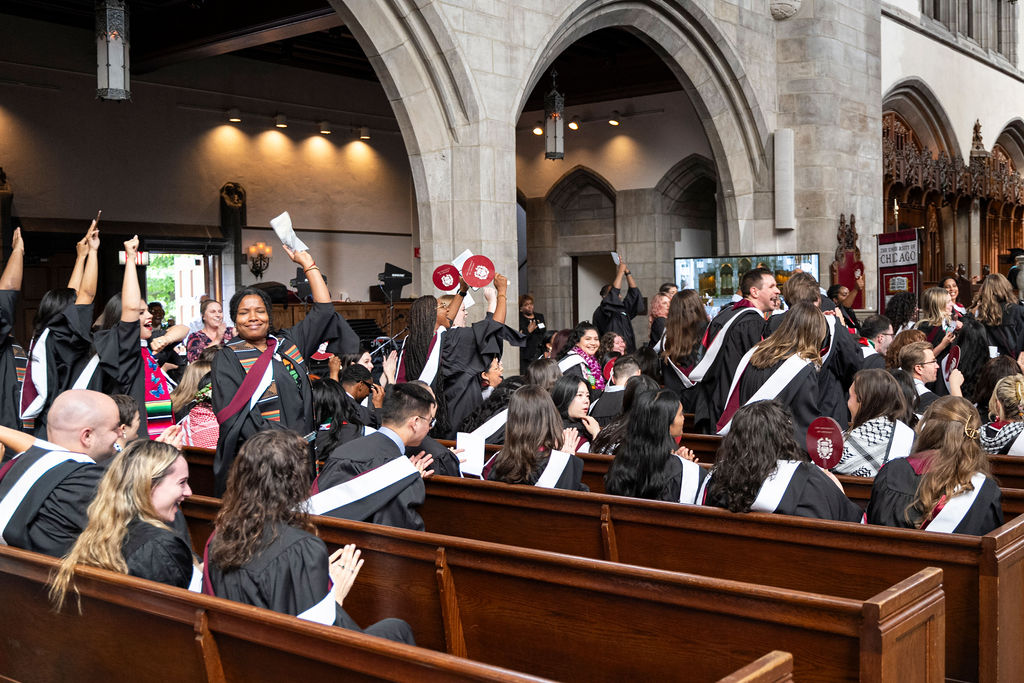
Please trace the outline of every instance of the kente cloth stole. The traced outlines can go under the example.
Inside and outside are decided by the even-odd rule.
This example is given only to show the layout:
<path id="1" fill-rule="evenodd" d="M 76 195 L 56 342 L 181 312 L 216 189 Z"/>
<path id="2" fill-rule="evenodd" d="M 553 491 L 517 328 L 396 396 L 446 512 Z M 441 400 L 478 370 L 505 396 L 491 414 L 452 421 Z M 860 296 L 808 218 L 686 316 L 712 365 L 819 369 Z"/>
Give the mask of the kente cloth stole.
<path id="1" fill-rule="evenodd" d="M 147 423 L 147 430 L 150 438 L 155 438 L 174 423 L 172 404 L 170 398 L 170 390 L 167 379 L 160 367 L 158 362 L 154 359 L 148 347 L 142 347 L 143 367 L 145 383 L 145 408 Z"/>
<path id="2" fill-rule="evenodd" d="M 12 351 L 14 359 L 16 378 L 18 386 L 17 391 L 20 397 L 22 389 L 26 374 L 28 363 L 28 356 L 24 349 L 18 344 L 12 344 Z M 35 418 L 22 419 L 23 430 L 30 433 L 34 431 L 35 425 Z"/>
<path id="3" fill-rule="evenodd" d="M 262 417 L 267 420 L 280 422 L 281 418 L 280 400 L 275 382 L 272 378 L 270 385 L 264 392 L 257 401 L 255 407 L 259 410 Z M 228 345 L 236 355 L 244 371 L 248 373 L 259 357 L 262 352 L 247 342 L 241 340 Z"/>

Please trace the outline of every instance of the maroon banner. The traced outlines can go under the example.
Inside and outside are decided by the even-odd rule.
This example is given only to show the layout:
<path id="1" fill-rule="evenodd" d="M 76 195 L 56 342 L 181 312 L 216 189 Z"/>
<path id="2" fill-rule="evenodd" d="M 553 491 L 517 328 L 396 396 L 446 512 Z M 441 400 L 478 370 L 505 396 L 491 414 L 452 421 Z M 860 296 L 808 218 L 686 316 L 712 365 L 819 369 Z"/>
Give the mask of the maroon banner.
<path id="1" fill-rule="evenodd" d="M 920 297 L 920 283 L 919 264 L 920 242 L 917 228 L 876 235 L 878 242 L 877 248 L 878 280 L 880 296 L 879 307 L 883 315 L 889 299 L 896 294 L 904 292 L 911 292 Z"/>

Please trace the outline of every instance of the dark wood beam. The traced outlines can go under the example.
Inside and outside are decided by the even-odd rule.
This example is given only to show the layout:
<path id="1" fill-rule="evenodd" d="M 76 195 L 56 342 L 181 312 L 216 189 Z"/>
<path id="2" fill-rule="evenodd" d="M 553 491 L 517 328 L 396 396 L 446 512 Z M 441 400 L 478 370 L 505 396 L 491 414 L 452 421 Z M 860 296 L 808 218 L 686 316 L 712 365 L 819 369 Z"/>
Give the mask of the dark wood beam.
<path id="1" fill-rule="evenodd" d="M 292 0 L 279 6 L 260 3 L 250 3 L 235 0 L 227 3 L 211 3 L 209 11 L 184 10 L 174 17 L 161 16 L 158 24 L 136 24 L 132 42 L 133 57 L 132 70 L 137 73 L 143 73 L 179 62 L 216 56 L 333 28 L 343 25 L 341 18 L 324 0 Z M 283 16 L 274 16 L 273 7 L 288 12 Z"/>

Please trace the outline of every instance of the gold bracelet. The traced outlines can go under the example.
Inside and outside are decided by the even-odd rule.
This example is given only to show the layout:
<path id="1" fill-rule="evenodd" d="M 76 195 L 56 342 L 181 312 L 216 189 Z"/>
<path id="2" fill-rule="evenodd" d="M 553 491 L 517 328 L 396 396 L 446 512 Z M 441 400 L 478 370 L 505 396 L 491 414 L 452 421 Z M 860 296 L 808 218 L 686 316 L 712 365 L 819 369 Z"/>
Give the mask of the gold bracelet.
<path id="1" fill-rule="evenodd" d="M 316 269 L 316 270 L 320 270 L 318 266 L 315 263 L 314 265 L 304 270 L 304 274 L 308 274 L 309 271 Z"/>

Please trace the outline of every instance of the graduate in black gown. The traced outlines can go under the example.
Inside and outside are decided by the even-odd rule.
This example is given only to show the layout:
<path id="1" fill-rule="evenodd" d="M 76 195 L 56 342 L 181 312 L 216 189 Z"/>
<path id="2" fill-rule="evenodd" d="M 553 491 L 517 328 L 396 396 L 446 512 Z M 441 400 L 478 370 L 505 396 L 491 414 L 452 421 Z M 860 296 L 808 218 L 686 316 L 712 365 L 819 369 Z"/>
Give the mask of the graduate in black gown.
<path id="1" fill-rule="evenodd" d="M 163 371 L 160 351 L 172 351 L 173 346 L 187 335 L 188 327 L 181 324 L 170 329 L 158 340 L 153 339 L 154 330 L 153 317 L 146 302 L 141 296 L 135 256 L 138 252 L 139 240 L 137 236 L 124 243 L 126 258 L 121 294 L 111 298 L 105 306 L 100 327 L 93 334 L 93 343 L 96 353 L 78 381 L 79 385 L 88 377 L 87 387 L 108 394 L 125 394 L 134 398 L 140 408 L 139 435 L 154 439 L 175 423 L 170 395 L 174 385 Z M 88 369 L 95 363 L 95 370 Z"/>
<path id="2" fill-rule="evenodd" d="M 765 317 L 778 307 L 779 290 L 773 274 L 765 268 L 755 268 L 744 274 L 740 281 L 741 300 L 722 310 L 709 324 L 702 341 L 704 353 L 700 361 L 689 374 L 691 379 L 698 382 L 694 407 L 696 432 L 709 434 L 717 432 L 716 425 L 725 408 L 736 367 L 746 352 L 763 339 L 765 331 Z"/>
<path id="3" fill-rule="evenodd" d="M 343 444 L 330 452 L 313 486 L 315 513 L 423 531 L 424 525 L 417 509 L 425 501 L 425 488 L 420 478 L 433 474 L 429 467 L 433 461 L 428 454 L 406 457 L 407 448 L 418 446 L 429 430 L 436 410 L 436 403 L 432 394 L 422 386 L 410 383 L 398 383 L 388 387 L 382 409 L 382 426 L 377 432 Z M 358 478 L 356 483 L 336 499 L 326 498 L 327 491 Z M 362 476 L 376 470 L 379 477 Z M 334 500 L 329 505 L 320 500 Z"/>
<path id="4" fill-rule="evenodd" d="M 925 333 L 927 341 L 932 344 L 934 355 L 941 368 L 950 349 L 956 342 L 959 330 L 963 327 L 963 323 L 954 319 L 954 310 L 953 301 L 948 292 L 942 287 L 930 287 L 924 291 L 919 319 L 916 328 Z M 929 385 L 929 389 L 940 396 L 951 394 L 941 372 L 936 380 Z"/>
<path id="5" fill-rule="evenodd" d="M 892 460 L 883 467 L 875 478 L 867 513 L 868 523 L 905 528 L 914 528 L 937 532 L 983 535 L 1003 525 L 1000 489 L 996 481 L 989 476 L 990 464 L 979 443 L 979 434 L 982 424 L 979 414 L 970 402 L 960 397 L 947 396 L 935 400 L 925 412 L 919 425 L 914 451 L 909 457 Z"/>
<path id="6" fill-rule="evenodd" d="M 618 417 L 622 413 L 623 393 L 628 379 L 641 374 L 640 367 L 633 355 L 627 355 L 616 359 L 612 368 L 610 384 L 606 385 L 605 389 L 596 401 L 590 405 L 589 415 L 597 420 L 602 429 Z"/>
<path id="7" fill-rule="evenodd" d="M 460 424 L 484 401 L 479 378 L 490 366 L 494 357 L 501 355 L 504 341 L 519 347 L 525 342 L 521 333 L 505 325 L 507 309 L 507 277 L 497 273 L 493 280 L 494 289 L 483 289 L 489 309 L 484 319 L 464 327 L 465 311 L 463 300 L 469 288 L 464 282 L 456 295 L 446 295 L 437 299 L 428 295 L 417 299 L 409 310 L 409 333 L 399 362 L 398 381 L 405 382 L 420 379 L 433 386 L 438 402 L 437 426 L 430 433 L 437 438 L 453 440 Z"/>
<path id="8" fill-rule="evenodd" d="M 51 584 L 50 597 L 56 609 L 60 609 L 72 584 L 77 564 L 98 567 L 183 588 L 199 589 L 201 575 L 195 567 L 189 540 L 179 535 L 173 528 L 182 501 L 191 494 L 188 482 L 188 467 L 183 455 L 170 444 L 139 439 L 112 459 L 89 508 L 88 524 L 63 560 Z"/>
<path id="9" fill-rule="evenodd" d="M 316 454 L 318 471 L 332 450 L 338 446 L 363 436 L 364 425 L 353 421 L 352 403 L 346 399 L 345 392 L 336 380 L 325 378 L 311 381 L 311 390 L 314 407 L 314 422 L 318 425 L 314 445 Z"/>
<path id="10" fill-rule="evenodd" d="M 675 392 L 682 402 L 685 413 L 694 413 L 696 408 L 698 388 L 689 378 L 689 374 L 703 357 L 705 349 L 701 342 L 708 327 L 709 319 L 704 304 L 695 290 L 685 289 L 677 292 L 671 299 L 663 337 L 654 341 L 654 349 L 659 353 L 662 365 L 662 376 L 665 387 Z"/>
<path id="11" fill-rule="evenodd" d="M 236 292 L 229 304 L 230 315 L 236 326 L 237 337 L 215 355 L 212 369 L 213 407 L 221 427 L 214 463 L 215 482 L 218 495 L 224 491 L 229 470 L 239 446 L 252 435 L 266 429 L 292 429 L 312 442 L 317 428 L 313 418 L 312 397 L 306 362 L 323 341 L 343 337 L 350 328 L 334 310 L 327 287 L 311 255 L 305 251 L 293 251 L 284 246 L 289 257 L 304 270 L 308 279 L 314 302 L 304 319 L 291 328 L 280 331 L 273 330 L 270 297 L 260 289 L 248 288 Z"/>
<path id="12" fill-rule="evenodd" d="M 510 401 L 505 444 L 485 470 L 485 478 L 505 483 L 583 491 L 590 490 L 582 483 L 583 461 L 573 453 L 572 443 L 575 439 L 575 429 L 563 429 L 562 421 L 548 392 L 536 385 L 524 385 L 513 394 Z"/>
<path id="13" fill-rule="evenodd" d="M 106 463 L 114 453 L 114 445 L 120 434 L 118 408 L 110 397 L 91 391 L 68 390 L 55 400 L 49 412 L 48 441 L 44 442 L 22 432 L 0 426 L 0 438 L 6 446 L 6 456 L 11 456 L 0 469 L 0 503 L 14 509 L 0 532 L 7 545 L 59 557 L 67 553 L 87 523 L 87 509 L 106 470 Z"/>
<path id="14" fill-rule="evenodd" d="M 19 412 L 19 407 L 22 383 L 27 362 L 26 352 L 17 342 L 13 334 L 15 308 L 22 281 L 24 250 L 20 227 L 14 231 L 11 254 L 0 276 L 0 425 L 14 429 L 22 429 L 22 424 Z"/>
<path id="15" fill-rule="evenodd" d="M 666 388 L 636 396 L 625 440 L 605 476 L 605 491 L 610 494 L 655 500 L 693 504 L 706 473 L 695 461 L 695 457 L 690 449 L 677 445 L 677 440 L 682 436 L 684 419 L 681 403 L 675 393 Z"/>
<path id="16" fill-rule="evenodd" d="M 17 405 L 25 430 L 41 438 L 46 438 L 46 421 L 49 408 L 60 393 L 74 386 L 89 355 L 92 342 L 91 328 L 93 316 L 93 301 L 96 290 L 98 267 L 99 234 L 94 220 L 85 237 L 76 244 L 77 258 L 67 288 L 50 289 L 42 297 L 34 319 L 32 342 L 25 348 L 28 358 L 25 377 Z"/>
<path id="17" fill-rule="evenodd" d="M 1024 307 L 1018 303 L 1010 283 L 1004 276 L 998 273 L 992 273 L 983 280 L 979 289 L 975 316 L 985 327 L 992 357 L 998 354 L 1016 358 L 1024 348 Z"/>
<path id="18" fill-rule="evenodd" d="M 725 409 L 718 423 L 719 433 L 726 434 L 730 428 L 729 422 L 739 407 L 760 400 L 777 400 L 790 410 L 796 440 L 801 443 L 805 440 L 808 427 L 812 421 L 821 415 L 818 385 L 821 361 L 820 350 L 827 328 L 825 317 L 815 306 L 807 303 L 799 303 L 790 309 L 776 332 L 755 346 L 739 364 Z"/>
<path id="19" fill-rule="evenodd" d="M 809 303 L 822 309 L 825 313 L 826 328 L 824 339 L 820 346 L 822 358 L 821 367 L 818 377 L 818 415 L 832 417 L 840 425 L 847 425 L 851 419 L 845 398 L 855 375 L 863 366 L 864 355 L 857 339 L 837 316 L 828 312 L 832 301 L 820 298 L 820 285 L 810 274 L 800 272 L 793 275 L 783 286 L 783 296 L 790 308 L 800 303 Z M 766 328 L 766 336 L 775 332 L 790 313 L 786 312 L 770 316 Z"/>
<path id="20" fill-rule="evenodd" d="M 592 318 L 601 336 L 610 331 L 619 335 L 626 341 L 626 353 L 633 353 L 637 348 L 631 320 L 645 308 L 642 295 L 625 262 L 620 260 L 613 283 L 604 286 L 600 292 L 602 299 Z M 621 295 L 622 280 L 625 276 L 629 288 L 625 296 Z"/>
<path id="21" fill-rule="evenodd" d="M 305 443 L 297 434 L 283 430 L 269 430 L 253 435 L 240 449 L 231 472 L 220 512 L 204 555 L 204 592 L 327 625 L 333 625 L 415 645 L 411 630 L 407 623 L 398 619 L 385 619 L 363 630 L 342 607 L 343 600 L 352 587 L 362 563 L 355 548 L 349 545 L 329 555 L 325 543 L 316 536 L 309 517 L 301 505 L 310 490 Z"/>
<path id="22" fill-rule="evenodd" d="M 471 433 L 478 430 L 485 440 L 485 444 L 500 445 L 504 443 L 505 437 L 508 407 L 512 394 L 526 383 L 524 376 L 514 376 L 503 380 L 491 393 L 489 397 L 472 413 L 464 420 L 459 431 Z"/>
<path id="23" fill-rule="evenodd" d="M 793 437 L 792 417 L 787 408 L 777 401 L 770 400 L 757 402 L 739 409 L 734 417 L 732 428 L 720 446 L 715 464 L 704 484 L 698 498 L 701 504 L 725 508 L 733 512 L 768 512 L 839 521 L 863 522 L 863 511 L 847 498 L 837 480 L 809 460 L 805 450 Z"/>

